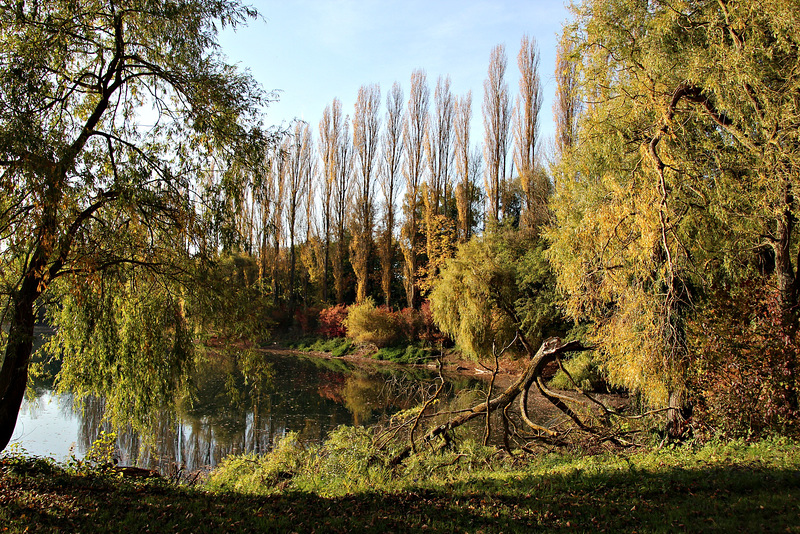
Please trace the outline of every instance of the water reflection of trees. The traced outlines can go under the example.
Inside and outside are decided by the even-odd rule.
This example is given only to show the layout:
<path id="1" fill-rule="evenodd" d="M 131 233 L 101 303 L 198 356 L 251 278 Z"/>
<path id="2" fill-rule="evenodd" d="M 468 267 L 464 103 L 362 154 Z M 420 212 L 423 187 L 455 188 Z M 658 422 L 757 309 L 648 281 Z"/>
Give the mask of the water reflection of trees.
<path id="1" fill-rule="evenodd" d="M 301 439 L 314 442 L 322 441 L 330 431 L 340 425 L 369 425 L 389 418 L 392 414 L 423 402 L 436 387 L 435 375 L 418 369 L 409 371 L 380 367 L 372 368 L 356 367 L 340 361 L 321 361 L 291 356 L 274 355 L 258 351 L 227 352 L 219 351 L 200 356 L 182 394 L 170 405 L 152 415 L 149 431 L 144 435 L 129 428 L 117 429 L 119 461 L 126 464 L 136 464 L 169 473 L 181 468 L 192 470 L 216 464 L 229 454 L 248 452 L 261 453 L 267 451 L 289 431 L 297 431 Z M 100 397 L 85 397 L 80 416 L 79 451 L 85 453 L 102 430 L 111 431 L 110 425 L 104 421 L 105 403 Z M 473 384 L 454 382 L 446 387 L 450 394 Z"/>

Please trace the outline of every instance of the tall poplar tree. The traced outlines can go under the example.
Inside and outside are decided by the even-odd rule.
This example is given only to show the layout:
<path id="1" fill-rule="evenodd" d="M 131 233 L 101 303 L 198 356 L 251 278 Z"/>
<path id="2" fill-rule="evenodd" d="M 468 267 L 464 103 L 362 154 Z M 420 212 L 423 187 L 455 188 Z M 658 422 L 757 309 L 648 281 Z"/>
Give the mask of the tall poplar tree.
<path id="1" fill-rule="evenodd" d="M 402 248 L 405 261 L 404 266 L 404 281 L 408 306 L 413 307 L 417 305 L 419 297 L 417 282 L 418 258 L 419 249 L 418 234 L 420 229 L 418 208 L 421 200 L 420 192 L 425 170 L 425 137 L 428 123 L 430 91 L 427 84 L 427 78 L 424 70 L 416 70 L 412 73 L 410 93 L 403 136 L 405 149 L 405 164 L 404 171 L 406 190 L 404 206 L 405 216 L 405 223 L 402 230 Z"/>
<path id="2" fill-rule="evenodd" d="M 297 244 L 296 239 L 306 197 L 309 193 L 309 189 L 312 171 L 314 149 L 310 126 L 305 121 L 298 121 L 295 125 L 292 136 L 287 138 L 287 178 L 285 186 L 287 225 L 289 241 L 289 271 L 287 292 L 290 307 L 294 307 L 296 294 L 296 250 Z"/>
<path id="3" fill-rule="evenodd" d="M 565 33 L 559 41 L 557 50 L 555 75 L 556 83 L 556 95 L 553 106 L 554 117 L 556 125 L 555 149 L 559 157 L 576 144 L 578 134 L 578 120 L 583 107 L 578 90 L 578 75 L 576 61 L 570 58 L 575 45 L 569 40 L 569 36 Z"/>
<path id="4" fill-rule="evenodd" d="M 470 90 L 465 96 L 455 98 L 454 109 L 454 153 L 455 171 L 458 181 L 455 190 L 456 207 L 458 215 L 457 234 L 460 242 L 470 241 L 476 222 L 473 209 L 478 193 L 474 178 L 480 159 L 476 164 L 470 141 L 470 131 L 472 116 L 472 94 Z"/>
<path id="5" fill-rule="evenodd" d="M 395 250 L 394 232 L 396 225 L 396 205 L 397 197 L 400 186 L 400 175 L 402 159 L 404 154 L 404 142 L 403 137 L 405 126 L 405 115 L 403 111 L 403 93 L 400 84 L 395 82 L 387 95 L 385 125 L 382 141 L 382 155 L 383 161 L 380 184 L 383 197 L 384 215 L 380 248 L 381 278 L 381 286 L 387 307 L 392 304 L 391 291 L 393 274 Z"/>
<path id="6" fill-rule="evenodd" d="M 540 57 L 535 39 L 531 39 L 526 34 L 522 39 L 518 59 L 518 65 L 520 73 L 519 88 L 514 115 L 514 162 L 519 175 L 523 194 L 523 204 L 521 226 L 529 229 L 538 227 L 544 224 L 548 218 L 546 202 L 550 192 L 549 178 L 537 167 L 537 149 L 539 129 L 539 116 L 542 104 L 542 92 L 539 71 Z"/>
<path id="7" fill-rule="evenodd" d="M 350 121 L 349 116 L 345 116 L 342 125 L 340 136 L 338 140 L 333 192 L 334 198 L 334 217 L 333 221 L 336 235 L 336 246 L 333 267 L 334 281 L 337 303 L 341 304 L 345 302 L 346 280 L 346 264 L 348 245 L 347 229 L 351 203 L 353 169 L 352 165 L 353 155 L 353 147 L 350 129 Z"/>
<path id="8" fill-rule="evenodd" d="M 507 59 L 504 45 L 497 45 L 491 52 L 487 78 L 484 82 L 484 98 L 482 107 L 484 128 L 484 151 L 485 169 L 484 180 L 487 199 L 487 221 L 500 222 L 501 210 L 501 202 L 503 182 L 506 178 L 508 145 L 508 133 L 511 115 L 511 106 L 507 83 L 505 81 L 505 73 L 507 66 Z"/>
<path id="9" fill-rule="evenodd" d="M 321 232 L 323 264 L 321 278 L 323 302 L 328 302 L 329 296 L 328 274 L 331 266 L 331 241 L 334 224 L 334 198 L 338 176 L 340 157 L 339 147 L 340 147 L 343 128 L 343 122 L 341 101 L 336 97 L 332 104 L 326 107 L 319 125 L 320 135 L 320 156 L 322 163 L 322 172 L 320 176 L 321 216 Z"/>
<path id="10" fill-rule="evenodd" d="M 374 210 L 374 192 L 377 175 L 378 153 L 380 137 L 380 119 L 379 112 L 381 100 L 379 86 L 374 84 L 360 87 L 356 103 L 353 122 L 355 157 L 356 161 L 355 176 L 356 197 L 353 225 L 353 240 L 351 244 L 352 263 L 356 278 L 356 302 L 361 303 L 366 299 L 368 282 L 370 277 L 370 260 L 373 256 Z"/>

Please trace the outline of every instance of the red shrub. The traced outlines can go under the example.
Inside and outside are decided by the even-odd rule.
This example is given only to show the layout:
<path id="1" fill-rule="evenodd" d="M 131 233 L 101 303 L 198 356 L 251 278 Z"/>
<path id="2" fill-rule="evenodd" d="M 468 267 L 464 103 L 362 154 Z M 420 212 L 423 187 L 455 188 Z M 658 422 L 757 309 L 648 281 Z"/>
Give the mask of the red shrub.
<path id="1" fill-rule="evenodd" d="M 690 328 L 695 357 L 689 383 L 695 397 L 695 418 L 715 428 L 738 435 L 761 435 L 777 432 L 788 434 L 797 434 L 800 417 L 797 406 L 800 387 L 798 380 L 798 364 L 800 360 L 800 340 L 797 333 L 786 332 L 781 323 L 781 314 L 777 296 L 764 284 L 752 280 L 733 291 L 716 291 Z"/>
<path id="2" fill-rule="evenodd" d="M 420 340 L 420 334 L 423 330 L 424 326 L 420 313 L 412 308 L 404 308 L 396 313 L 397 323 L 402 335 L 402 337 L 406 342 L 413 343 Z"/>
<path id="3" fill-rule="evenodd" d="M 444 344 L 447 340 L 447 336 L 441 332 L 434 322 L 429 300 L 425 300 L 422 305 L 419 313 L 421 318 L 422 330 L 420 333 L 420 338 L 425 341 L 433 345 L 437 345 Z"/>
<path id="4" fill-rule="evenodd" d="M 324 309 L 319 312 L 319 322 L 318 333 L 328 338 L 346 337 L 346 329 L 343 323 L 347 316 L 348 312 L 348 308 L 344 303 Z"/>

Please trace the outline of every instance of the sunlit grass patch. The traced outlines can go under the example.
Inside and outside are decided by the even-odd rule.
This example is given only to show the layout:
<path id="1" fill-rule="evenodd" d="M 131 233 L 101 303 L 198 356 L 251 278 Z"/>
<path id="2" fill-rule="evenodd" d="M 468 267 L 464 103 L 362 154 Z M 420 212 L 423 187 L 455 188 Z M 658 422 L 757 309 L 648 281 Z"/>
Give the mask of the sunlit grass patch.
<path id="1" fill-rule="evenodd" d="M 795 442 L 778 438 L 751 443 L 744 441 L 718 441 L 652 450 L 616 451 L 593 456 L 582 455 L 578 450 L 545 452 L 535 455 L 510 454 L 468 440 L 441 452 L 423 448 L 395 470 L 385 466 L 386 455 L 376 452 L 370 432 L 365 428 L 340 427 L 324 444 L 306 447 L 289 433 L 269 455 L 232 457 L 211 475 L 207 486 L 185 487 L 166 480 L 131 480 L 80 472 L 48 461 L 5 455 L 0 461 L 0 524 L 10 532 L 92 532 L 151 531 L 208 532 L 231 531 L 421 532 L 601 532 L 800 532 L 800 453 Z"/>

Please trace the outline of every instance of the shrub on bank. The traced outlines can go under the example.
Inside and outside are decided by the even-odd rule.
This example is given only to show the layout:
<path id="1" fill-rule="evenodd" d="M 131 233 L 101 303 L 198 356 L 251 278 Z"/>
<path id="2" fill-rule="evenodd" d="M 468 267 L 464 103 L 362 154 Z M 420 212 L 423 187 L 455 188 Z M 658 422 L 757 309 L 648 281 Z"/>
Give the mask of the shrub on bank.
<path id="1" fill-rule="evenodd" d="M 348 307 L 344 303 L 324 309 L 319 312 L 319 325 L 318 332 L 323 336 L 329 338 L 346 337 L 346 330 L 344 323 L 348 314 Z"/>
<path id="2" fill-rule="evenodd" d="M 348 337 L 359 343 L 372 343 L 381 348 L 422 343 L 433 345 L 442 345 L 447 341 L 446 337 L 434 324 L 429 304 L 425 301 L 419 310 L 407 307 L 397 312 L 386 306 L 377 307 L 371 299 L 367 299 L 363 304 L 353 305 L 349 308 L 349 314 L 344 323 Z"/>
<path id="3" fill-rule="evenodd" d="M 348 337 L 358 343 L 370 343 L 382 348 L 395 345 L 402 339 L 398 315 L 386 306 L 376 307 L 372 299 L 368 299 L 363 303 L 350 306 L 347 318 L 344 323 Z"/>

